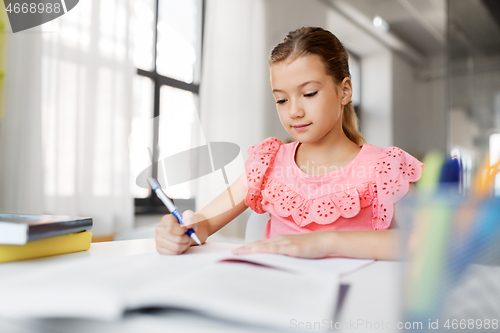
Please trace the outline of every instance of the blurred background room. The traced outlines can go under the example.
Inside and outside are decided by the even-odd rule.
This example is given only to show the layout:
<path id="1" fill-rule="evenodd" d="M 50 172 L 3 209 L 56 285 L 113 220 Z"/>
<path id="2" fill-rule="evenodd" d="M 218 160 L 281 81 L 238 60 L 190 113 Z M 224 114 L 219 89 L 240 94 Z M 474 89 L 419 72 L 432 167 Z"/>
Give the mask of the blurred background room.
<path id="1" fill-rule="evenodd" d="M 285 142 L 292 139 L 281 126 L 270 89 L 267 58 L 271 49 L 290 31 L 303 26 L 320 26 L 333 32 L 348 49 L 354 91 L 353 103 L 360 120 L 360 129 L 369 143 L 384 147 L 395 145 L 420 159 L 435 151 L 448 155 L 459 154 L 467 170 L 463 177 L 462 190 L 470 188 L 470 175 L 489 151 L 491 164 L 500 158 L 500 3 L 494 0 L 81 0 L 76 7 L 63 16 L 38 27 L 12 34 L 2 5 L 0 45 L 0 212 L 92 216 L 94 241 L 154 237 L 154 227 L 167 210 L 138 176 L 162 177 L 160 160 L 212 142 L 232 142 L 240 147 L 239 155 L 224 168 L 180 184 L 164 186 L 180 210 L 201 208 L 240 176 L 248 147 L 272 135 Z M 250 215 L 248 211 L 210 239 L 232 242 L 244 242 L 246 222 Z M 193 174 L 202 167 L 194 154 L 185 169 Z M 495 192 L 500 194 L 500 181 L 497 177 Z"/>

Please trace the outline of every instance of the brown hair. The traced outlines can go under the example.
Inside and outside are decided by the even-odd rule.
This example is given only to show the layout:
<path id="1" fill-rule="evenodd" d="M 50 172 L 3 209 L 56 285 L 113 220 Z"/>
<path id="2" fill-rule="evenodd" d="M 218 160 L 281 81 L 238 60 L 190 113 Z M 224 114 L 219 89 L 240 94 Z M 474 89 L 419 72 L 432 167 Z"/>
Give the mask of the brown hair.
<path id="1" fill-rule="evenodd" d="M 283 41 L 274 47 L 270 54 L 269 65 L 281 62 L 291 57 L 295 59 L 301 56 L 313 54 L 317 55 L 323 60 L 328 75 L 332 76 L 333 80 L 337 84 L 341 83 L 345 77 L 350 77 L 348 62 L 349 55 L 342 44 L 334 34 L 324 29 L 317 27 L 304 27 L 290 32 Z M 347 137 L 356 144 L 360 145 L 366 142 L 357 127 L 357 118 L 351 101 L 344 107 L 342 121 L 342 128 Z"/>

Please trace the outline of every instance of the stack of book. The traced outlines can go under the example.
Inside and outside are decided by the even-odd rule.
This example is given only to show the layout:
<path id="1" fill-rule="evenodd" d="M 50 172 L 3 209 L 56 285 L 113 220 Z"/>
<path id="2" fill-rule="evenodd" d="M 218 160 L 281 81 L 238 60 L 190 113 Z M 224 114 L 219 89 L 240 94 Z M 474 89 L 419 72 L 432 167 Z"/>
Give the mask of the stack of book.
<path id="1" fill-rule="evenodd" d="M 91 218 L 63 216 L 38 215 L 0 214 L 0 263 L 48 256 L 66 253 L 88 250 L 90 246 L 92 235 L 89 231 L 92 227 L 93 222 Z"/>

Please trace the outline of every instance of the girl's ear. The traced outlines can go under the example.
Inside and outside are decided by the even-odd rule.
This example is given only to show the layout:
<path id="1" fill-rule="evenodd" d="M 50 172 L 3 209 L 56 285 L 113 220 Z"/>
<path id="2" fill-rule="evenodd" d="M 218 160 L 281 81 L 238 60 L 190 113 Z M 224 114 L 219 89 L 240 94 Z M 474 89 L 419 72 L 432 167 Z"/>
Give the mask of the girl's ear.
<path id="1" fill-rule="evenodd" d="M 340 88 L 342 93 L 341 98 L 341 104 L 345 106 L 346 105 L 351 101 L 352 95 L 352 83 L 350 78 L 346 76 L 340 84 Z"/>

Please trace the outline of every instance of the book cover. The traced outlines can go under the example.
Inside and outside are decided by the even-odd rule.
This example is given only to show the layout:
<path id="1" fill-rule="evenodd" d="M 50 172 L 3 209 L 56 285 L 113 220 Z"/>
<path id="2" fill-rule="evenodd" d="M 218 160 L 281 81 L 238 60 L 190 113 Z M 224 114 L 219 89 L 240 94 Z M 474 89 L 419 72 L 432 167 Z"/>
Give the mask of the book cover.
<path id="1" fill-rule="evenodd" d="M 59 254 L 75 252 L 88 250 L 90 248 L 92 233 L 87 231 L 81 232 L 47 238 L 29 242 L 23 245 L 0 245 L 0 263 L 50 256 Z"/>
<path id="2" fill-rule="evenodd" d="M 74 233 L 82 231 L 89 231 L 92 227 L 93 222 L 92 218 L 86 217 L 63 216 L 53 215 L 35 215 L 13 214 L 0 214 L 0 244 L 22 245 L 32 241 L 62 235 Z"/>

